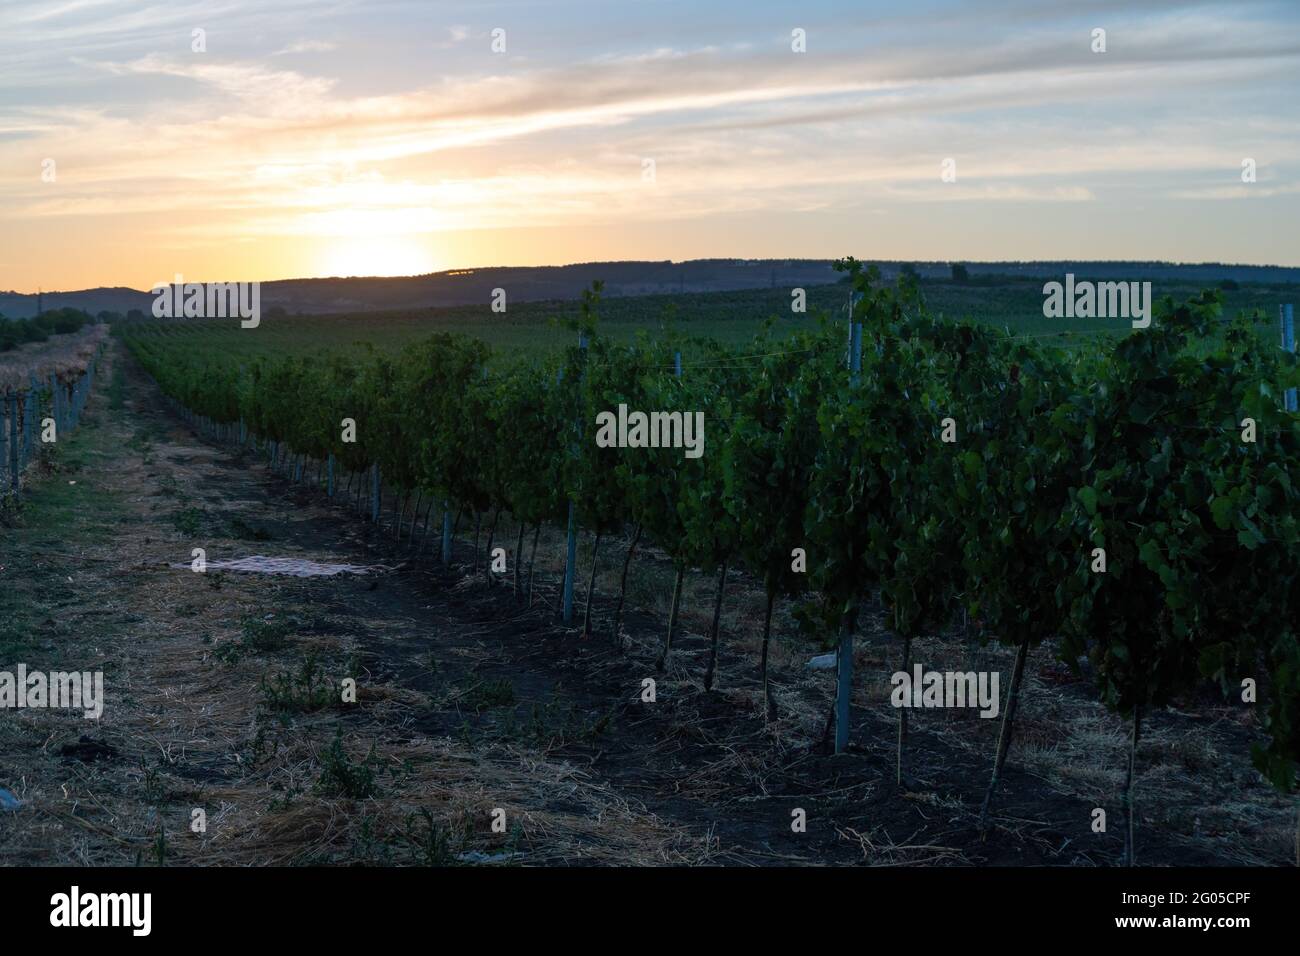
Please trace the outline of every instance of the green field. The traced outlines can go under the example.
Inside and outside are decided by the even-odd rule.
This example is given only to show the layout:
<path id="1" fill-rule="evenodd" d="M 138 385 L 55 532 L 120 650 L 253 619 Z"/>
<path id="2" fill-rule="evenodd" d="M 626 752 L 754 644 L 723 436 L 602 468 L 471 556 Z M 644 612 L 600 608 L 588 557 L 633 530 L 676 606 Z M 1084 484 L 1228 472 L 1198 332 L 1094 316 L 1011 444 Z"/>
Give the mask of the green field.
<path id="1" fill-rule="evenodd" d="M 437 330 L 480 337 L 504 356 L 522 350 L 556 350 L 573 343 L 570 323 L 578 317 L 580 304 L 571 300 L 512 304 L 505 313 L 493 313 L 487 305 L 308 316 L 264 316 L 255 334 L 222 341 L 223 348 L 248 349 L 248 354 L 347 347 L 364 343 L 390 353 Z M 792 315 L 790 290 L 784 288 L 603 298 L 598 309 L 603 334 L 630 343 L 641 329 L 654 339 L 675 333 L 687 338 L 708 337 L 732 346 L 747 344 L 770 318 L 777 332 L 817 326 L 820 314 L 841 321 L 848 293 L 842 284 L 807 287 L 807 314 Z M 1042 314 L 1042 279 L 998 277 L 961 283 L 925 279 L 921 287 L 931 313 L 955 319 L 967 318 L 1004 328 L 1013 334 L 1060 340 L 1060 345 L 1099 335 L 1122 334 L 1130 329 L 1128 321 L 1112 319 L 1046 319 Z M 1236 290 L 1223 292 L 1225 319 L 1250 310 L 1263 310 L 1262 333 L 1265 341 L 1275 335 L 1278 304 L 1300 300 L 1300 288 L 1292 284 L 1243 284 Z M 1204 288 L 1192 283 L 1153 283 L 1153 296 L 1186 299 Z"/>

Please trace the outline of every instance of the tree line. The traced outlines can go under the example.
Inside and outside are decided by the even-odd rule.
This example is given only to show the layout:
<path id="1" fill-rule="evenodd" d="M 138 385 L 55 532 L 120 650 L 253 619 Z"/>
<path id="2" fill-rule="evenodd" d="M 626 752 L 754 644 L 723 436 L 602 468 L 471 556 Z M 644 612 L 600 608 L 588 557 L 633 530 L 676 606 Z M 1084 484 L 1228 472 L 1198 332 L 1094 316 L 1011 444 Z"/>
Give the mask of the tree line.
<path id="1" fill-rule="evenodd" d="M 96 320 L 88 312 L 72 308 L 59 308 L 44 311 L 38 316 L 21 319 L 9 319 L 0 314 L 0 352 L 11 351 L 26 343 L 47 341 L 51 335 L 73 333 Z"/>

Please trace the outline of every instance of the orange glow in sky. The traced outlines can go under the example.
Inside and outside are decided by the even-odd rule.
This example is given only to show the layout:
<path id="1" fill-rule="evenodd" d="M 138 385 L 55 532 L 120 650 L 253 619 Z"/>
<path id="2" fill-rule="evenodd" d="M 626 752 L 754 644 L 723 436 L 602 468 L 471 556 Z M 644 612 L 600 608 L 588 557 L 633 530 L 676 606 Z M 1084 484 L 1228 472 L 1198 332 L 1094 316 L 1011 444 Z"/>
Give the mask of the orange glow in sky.
<path id="1" fill-rule="evenodd" d="M 179 272 L 195 281 L 425 273 L 444 269 L 602 260 L 844 256 L 902 260 L 1151 259 L 1300 265 L 1300 129 L 1294 111 L 1300 56 L 1273 38 L 1295 34 L 1300 6 L 1271 4 L 1156 4 L 1107 9 L 1110 51 L 1090 50 L 1092 20 L 1064 5 L 914 3 L 720 3 L 568 4 L 385 3 L 381 17 L 363 5 L 260 0 L 139 7 L 128 0 L 56 5 L 8 4 L 0 13 L 0 289 L 27 292 L 125 285 L 142 290 Z M 794 26 L 807 37 L 802 51 L 791 45 Z M 1248 157 L 1257 175 L 1249 184 L 1240 175 Z"/>

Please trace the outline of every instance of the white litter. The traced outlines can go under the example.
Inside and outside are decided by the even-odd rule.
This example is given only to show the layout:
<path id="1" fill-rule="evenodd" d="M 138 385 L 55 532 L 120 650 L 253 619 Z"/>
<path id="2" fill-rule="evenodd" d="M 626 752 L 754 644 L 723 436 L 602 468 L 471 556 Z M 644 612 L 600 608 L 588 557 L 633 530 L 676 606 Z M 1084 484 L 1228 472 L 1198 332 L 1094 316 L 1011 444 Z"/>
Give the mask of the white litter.
<path id="1" fill-rule="evenodd" d="M 238 559 L 206 561 L 206 569 L 300 577 L 334 576 L 342 574 L 365 574 L 372 571 L 392 570 L 382 565 L 360 566 L 345 564 L 329 564 L 298 558 L 272 557 L 256 555 Z M 190 568 L 188 564 L 172 565 L 178 568 Z"/>
<path id="2" fill-rule="evenodd" d="M 506 852 L 489 855 L 480 851 L 474 850 L 457 854 L 457 861 L 476 864 L 489 864 L 506 862 L 523 854 Z"/>
<path id="3" fill-rule="evenodd" d="M 837 652 L 832 652 L 814 657 L 808 662 L 806 666 L 811 669 L 835 669 L 837 662 Z"/>

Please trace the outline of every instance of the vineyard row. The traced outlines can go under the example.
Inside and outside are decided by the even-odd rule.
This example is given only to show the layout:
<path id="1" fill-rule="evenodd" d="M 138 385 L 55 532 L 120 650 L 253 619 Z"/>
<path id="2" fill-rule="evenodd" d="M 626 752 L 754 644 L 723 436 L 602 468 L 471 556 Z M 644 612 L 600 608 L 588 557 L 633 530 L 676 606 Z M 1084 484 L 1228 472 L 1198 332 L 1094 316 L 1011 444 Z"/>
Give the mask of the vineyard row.
<path id="1" fill-rule="evenodd" d="M 596 318 L 600 286 L 584 296 L 578 344 L 559 355 L 519 359 L 488 374 L 489 347 L 472 338 L 437 333 L 394 356 L 268 353 L 240 362 L 221 352 L 222 335 L 256 336 L 256 330 L 193 334 L 182 324 L 135 323 L 121 330 L 128 346 L 165 393 L 190 412 L 273 451 L 328 463 L 331 492 L 336 467 L 441 504 L 445 559 L 456 513 L 488 520 L 492 535 L 504 513 L 518 523 L 519 554 L 526 530 L 549 523 L 570 529 L 564 616 L 572 612 L 575 528 L 593 533 L 592 581 L 603 538 L 621 532 L 655 544 L 673 559 L 677 577 L 659 665 L 671 654 L 684 574 L 693 567 L 717 574 L 719 608 L 729 569 L 743 567 L 764 583 L 767 605 L 761 653 L 765 712 L 775 713 L 766 675 L 773 603 L 787 597 L 810 643 L 838 643 L 838 697 L 831 711 L 838 751 L 847 742 L 853 636 L 866 601 L 876 595 L 902 645 L 899 671 L 909 673 L 917 647 L 962 612 L 982 621 L 984 635 L 1016 650 L 981 823 L 984 827 L 1012 735 L 1026 655 L 1049 637 L 1072 669 L 1089 658 L 1100 699 L 1131 722 L 1130 749 L 1138 747 L 1143 714 L 1215 683 L 1226 698 L 1258 700 L 1262 733 L 1251 754 L 1260 771 L 1283 792 L 1294 791 L 1300 748 L 1300 487 L 1300 422 L 1281 397 L 1300 380 L 1294 355 L 1260 343 L 1251 316 L 1221 324 L 1218 293 L 1157 303 L 1151 325 L 1107 344 L 1062 351 L 979 325 L 932 318 L 909 277 L 892 288 L 847 259 L 853 297 L 849 328 L 827 322 L 779 340 L 764 332 L 742 353 L 708 342 L 693 343 L 698 360 L 684 374 L 674 342 L 643 337 L 631 347 L 602 338 Z M 705 453 L 596 440 L 597 424 L 623 408 L 702 415 Z M 711 687 L 719 651 L 716 610 L 704 686 Z M 899 708 L 898 775 L 903 775 L 908 708 Z"/>

